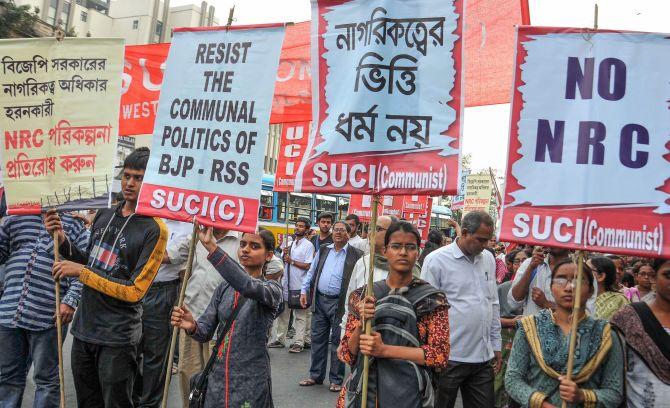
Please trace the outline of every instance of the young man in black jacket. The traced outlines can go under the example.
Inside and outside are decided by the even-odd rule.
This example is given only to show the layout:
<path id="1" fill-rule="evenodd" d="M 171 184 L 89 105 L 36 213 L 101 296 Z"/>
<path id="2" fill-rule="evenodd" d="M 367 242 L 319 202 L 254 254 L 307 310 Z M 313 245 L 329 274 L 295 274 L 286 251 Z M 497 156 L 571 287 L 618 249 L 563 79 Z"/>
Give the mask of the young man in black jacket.
<path id="1" fill-rule="evenodd" d="M 56 232 L 59 236 L 60 252 L 65 260 L 54 264 L 54 278 L 76 276 L 84 285 L 78 310 L 73 322 L 71 332 L 74 337 L 72 348 L 72 367 L 78 407 L 132 407 L 132 391 L 134 379 L 138 369 L 136 353 L 141 334 L 142 299 L 149 288 L 161 264 L 167 241 L 167 230 L 161 219 L 136 215 L 135 210 L 149 155 L 149 148 L 139 148 L 126 158 L 121 181 L 123 200 L 113 208 L 98 211 L 92 225 L 90 239 L 87 251 L 80 251 L 66 239 L 62 231 L 61 219 L 55 211 L 46 212 L 45 225 L 50 233 Z"/>

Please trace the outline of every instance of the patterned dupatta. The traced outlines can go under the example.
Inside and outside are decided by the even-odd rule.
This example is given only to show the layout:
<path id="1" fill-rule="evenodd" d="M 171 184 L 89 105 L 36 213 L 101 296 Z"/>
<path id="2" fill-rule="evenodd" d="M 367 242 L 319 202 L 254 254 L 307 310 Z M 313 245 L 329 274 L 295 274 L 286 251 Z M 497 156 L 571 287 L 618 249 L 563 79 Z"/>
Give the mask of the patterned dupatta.
<path id="1" fill-rule="evenodd" d="M 523 317 L 520 321 L 520 326 L 523 330 L 527 341 L 536 360 L 541 370 L 550 377 L 556 379 L 566 373 L 569 348 L 569 335 L 565 335 L 556 323 L 552 312 L 548 310 L 543 310 L 536 315 Z M 612 346 L 611 327 L 606 321 L 593 319 L 585 315 L 578 324 L 572 380 L 579 384 L 589 380 L 603 362 Z"/>

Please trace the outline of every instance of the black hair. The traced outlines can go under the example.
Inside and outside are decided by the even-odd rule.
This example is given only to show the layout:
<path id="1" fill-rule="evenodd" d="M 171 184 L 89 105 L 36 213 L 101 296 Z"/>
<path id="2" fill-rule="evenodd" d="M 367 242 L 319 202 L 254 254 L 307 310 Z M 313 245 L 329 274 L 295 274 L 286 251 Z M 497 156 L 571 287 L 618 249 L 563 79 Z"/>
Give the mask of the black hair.
<path id="1" fill-rule="evenodd" d="M 354 220 L 356 226 L 360 225 L 360 218 L 355 214 L 350 214 L 344 219 L 347 220 Z"/>
<path id="2" fill-rule="evenodd" d="M 331 219 L 331 223 L 333 221 L 334 217 L 332 213 L 325 211 L 323 212 L 321 212 L 317 217 L 317 222 L 321 221 L 321 219 L 326 218 L 327 218 Z"/>
<path id="3" fill-rule="evenodd" d="M 347 232 L 347 233 L 351 233 L 351 227 L 345 222 L 341 220 L 340 220 L 333 222 L 333 228 L 334 226 L 339 224 L 344 225 Z"/>
<path id="4" fill-rule="evenodd" d="M 428 238 L 427 241 L 435 244 L 438 246 L 442 246 L 442 243 L 445 236 L 444 235 L 441 230 L 435 229 L 431 229 L 428 234 Z"/>
<path id="5" fill-rule="evenodd" d="M 311 220 L 305 217 L 298 217 L 296 220 L 295 224 L 301 222 L 305 224 L 306 228 L 310 228 L 311 226 Z"/>
<path id="6" fill-rule="evenodd" d="M 607 254 L 609 255 L 604 256 L 613 261 L 616 260 L 622 260 L 623 262 L 623 258 L 620 257 L 620 256 L 612 254 Z"/>
<path id="7" fill-rule="evenodd" d="M 466 214 L 463 218 L 461 224 L 461 228 L 471 234 L 474 234 L 481 226 L 483 224 L 491 228 L 495 228 L 495 224 L 493 218 L 487 213 L 483 211 L 471 211 Z"/>
<path id="8" fill-rule="evenodd" d="M 402 232 L 411 233 L 415 235 L 417 245 L 420 245 L 421 241 L 421 237 L 417 229 L 414 225 L 409 222 L 405 221 L 397 221 L 399 222 L 392 223 L 386 232 L 384 239 L 384 246 L 388 246 L 390 239 L 391 235 L 396 232 L 400 231 Z"/>
<path id="9" fill-rule="evenodd" d="M 516 250 L 514 250 L 505 256 L 505 262 L 509 263 L 513 263 L 518 253 L 522 252 L 522 250 L 518 249 Z"/>
<path id="10" fill-rule="evenodd" d="M 266 251 L 273 251 L 275 247 L 275 238 L 273 233 L 265 228 L 259 227 L 258 230 L 258 234 L 262 239 Z"/>
<path id="11" fill-rule="evenodd" d="M 150 151 L 148 147 L 139 147 L 133 151 L 130 155 L 128 155 L 124 161 L 123 167 L 124 169 L 141 170 L 146 170 L 148 159 L 149 161 Z"/>
<path id="12" fill-rule="evenodd" d="M 634 276 L 631 273 L 625 272 L 621 279 L 621 284 L 629 288 L 635 286 L 635 280 Z"/>
<path id="13" fill-rule="evenodd" d="M 583 273 L 586 277 L 590 288 L 593 290 L 594 284 L 593 280 L 594 278 L 591 270 L 584 261 L 583 266 L 584 268 Z M 555 275 L 561 266 L 568 264 L 575 264 L 571 259 L 567 258 L 562 260 L 556 264 L 553 268 L 551 272 L 552 283 L 553 285 L 553 279 Z"/>
<path id="14" fill-rule="evenodd" d="M 590 260 L 597 272 L 605 274 L 605 279 L 603 284 L 606 291 L 615 292 L 619 290 L 616 287 L 616 267 L 614 263 L 610 258 L 603 256 L 593 256 Z"/>
<path id="15" fill-rule="evenodd" d="M 655 272 L 658 272 L 663 265 L 667 262 L 670 262 L 670 258 L 656 258 L 653 263 L 653 268 Z"/>
<path id="16" fill-rule="evenodd" d="M 634 267 L 633 268 L 633 272 L 636 276 L 638 274 L 640 269 L 644 266 L 648 266 L 653 267 L 654 271 L 658 270 L 654 267 L 656 265 L 656 261 L 652 263 L 652 262 L 644 260 L 645 261 L 638 261 Z M 659 267 L 660 269 L 660 264 Z"/>

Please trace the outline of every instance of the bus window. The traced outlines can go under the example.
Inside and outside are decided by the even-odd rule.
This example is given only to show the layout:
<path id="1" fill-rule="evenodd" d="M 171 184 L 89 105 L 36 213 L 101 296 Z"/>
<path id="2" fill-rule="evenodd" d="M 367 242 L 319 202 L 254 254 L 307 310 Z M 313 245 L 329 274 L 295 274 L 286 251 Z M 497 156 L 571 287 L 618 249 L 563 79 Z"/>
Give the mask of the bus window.
<path id="1" fill-rule="evenodd" d="M 289 193 L 289 222 L 294 222 L 299 217 L 305 217 L 311 219 L 312 207 L 312 195 L 307 193 Z M 277 206 L 278 212 L 277 217 L 280 222 L 285 222 L 286 218 L 286 193 L 277 193 Z"/>
<path id="2" fill-rule="evenodd" d="M 259 219 L 269 221 L 273 221 L 273 212 L 274 208 L 273 197 L 273 191 L 267 191 L 263 190 L 261 192 L 259 214 Z"/>
<path id="3" fill-rule="evenodd" d="M 342 220 L 346 218 L 348 211 L 349 203 L 349 199 L 341 197 L 339 197 L 338 214 L 338 219 Z"/>
<path id="4" fill-rule="evenodd" d="M 316 212 L 317 218 L 320 213 L 324 212 L 328 212 L 336 216 L 337 210 L 337 198 L 332 196 L 326 195 L 316 194 Z"/>

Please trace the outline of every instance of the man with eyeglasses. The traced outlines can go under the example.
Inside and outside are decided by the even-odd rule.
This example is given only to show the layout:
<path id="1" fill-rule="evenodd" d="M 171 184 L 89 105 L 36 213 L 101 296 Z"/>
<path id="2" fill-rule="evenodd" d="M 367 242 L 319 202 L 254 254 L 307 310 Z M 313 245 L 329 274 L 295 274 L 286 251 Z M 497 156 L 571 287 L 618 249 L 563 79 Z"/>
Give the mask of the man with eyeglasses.
<path id="1" fill-rule="evenodd" d="M 321 247 L 302 283 L 301 302 L 306 308 L 308 293 L 312 296 L 311 308 L 312 312 L 312 333 L 311 364 L 309 378 L 299 382 L 300 386 L 312 386 L 318 384 L 322 384 L 325 378 L 328 355 L 330 353 L 330 369 L 329 373 L 330 391 L 337 392 L 341 391 L 345 366 L 337 357 L 337 350 L 340 340 L 340 324 L 346 300 L 346 293 L 354 266 L 364 252 L 348 244 L 350 229 L 349 225 L 341 220 L 333 224 L 333 244 Z"/>
<path id="2" fill-rule="evenodd" d="M 490 215 L 481 211 L 473 211 L 464 216 L 461 225 L 462 232 L 455 242 L 432 252 L 425 259 L 422 270 L 422 278 L 445 293 L 451 306 L 449 311 L 451 351 L 447 368 L 438 373 L 438 389 L 435 407 L 453 408 L 460 388 L 464 406 L 470 408 L 489 408 L 494 406 L 494 376 L 501 367 L 501 328 L 496 281 L 494 256 L 488 251 L 484 251 L 493 235 L 494 222 Z"/>

